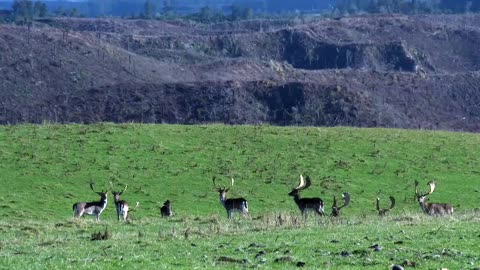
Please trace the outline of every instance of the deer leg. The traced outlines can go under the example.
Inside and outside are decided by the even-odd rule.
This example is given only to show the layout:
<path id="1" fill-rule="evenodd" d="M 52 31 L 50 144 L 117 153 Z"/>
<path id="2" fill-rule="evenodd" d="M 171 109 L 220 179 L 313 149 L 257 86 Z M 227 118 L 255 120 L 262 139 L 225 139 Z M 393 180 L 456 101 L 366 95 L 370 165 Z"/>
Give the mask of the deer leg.
<path id="1" fill-rule="evenodd" d="M 302 210 L 302 216 L 305 221 L 307 218 L 307 211 L 306 210 Z"/>

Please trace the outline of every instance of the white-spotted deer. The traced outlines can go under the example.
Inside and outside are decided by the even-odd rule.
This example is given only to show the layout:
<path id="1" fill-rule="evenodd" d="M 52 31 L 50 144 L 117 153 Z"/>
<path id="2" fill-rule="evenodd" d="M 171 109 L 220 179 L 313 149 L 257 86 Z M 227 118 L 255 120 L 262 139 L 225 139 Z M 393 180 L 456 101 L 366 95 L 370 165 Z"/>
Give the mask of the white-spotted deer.
<path id="1" fill-rule="evenodd" d="M 428 184 L 430 188 L 430 192 L 423 194 L 419 194 L 418 191 L 418 186 L 419 182 L 415 180 L 415 193 L 418 201 L 420 205 L 421 210 L 425 213 L 429 215 L 435 216 L 444 215 L 449 215 L 453 214 L 453 208 L 450 204 L 442 203 L 427 203 L 425 202 L 426 196 L 427 196 L 434 192 L 436 186 L 434 181 L 430 181 Z"/>
<path id="2" fill-rule="evenodd" d="M 246 199 L 242 198 L 232 198 L 228 199 L 227 200 L 226 195 L 230 188 L 224 188 L 226 187 L 221 188 L 217 187 L 215 183 L 215 177 L 212 178 L 214 187 L 219 194 L 220 203 L 223 205 L 227 212 L 227 215 L 228 219 L 231 219 L 233 211 L 237 211 L 243 214 L 247 214 L 249 212 L 248 209 L 248 204 Z M 234 182 L 233 177 L 231 183 L 233 187 Z"/>
<path id="3" fill-rule="evenodd" d="M 98 192 L 93 189 L 94 183 L 90 181 L 90 188 L 101 197 L 100 201 L 92 202 L 78 202 L 73 205 L 73 212 L 74 218 L 78 218 L 84 215 L 85 214 L 89 215 L 93 215 L 95 216 L 97 221 L 99 220 L 100 215 L 106 207 L 107 205 L 107 199 L 108 191 L 104 191 Z"/>
<path id="4" fill-rule="evenodd" d="M 346 192 L 342 194 L 342 196 L 344 199 L 344 203 L 342 206 L 338 207 L 337 205 L 337 201 L 335 195 L 333 197 L 332 214 L 330 214 L 334 217 L 339 217 L 340 215 L 340 210 L 345 207 L 349 205 L 350 201 L 350 197 L 349 193 Z"/>
<path id="5" fill-rule="evenodd" d="M 391 203 L 389 208 L 380 208 L 380 198 L 377 197 L 376 200 L 376 210 L 378 211 L 378 215 L 381 216 L 385 216 L 390 210 L 394 208 L 395 204 L 395 198 L 393 196 L 389 196 L 390 200 Z"/>
<path id="6" fill-rule="evenodd" d="M 168 200 L 167 200 L 160 209 L 161 215 L 163 217 L 169 217 L 173 215 L 171 204 L 172 203 Z"/>
<path id="7" fill-rule="evenodd" d="M 119 192 L 113 190 L 113 186 L 111 182 L 110 182 L 112 189 L 112 193 L 114 197 L 114 201 L 116 206 L 117 218 L 117 220 L 120 221 L 120 217 L 122 217 L 123 221 L 126 221 L 128 216 L 129 207 L 127 201 L 123 200 L 120 200 L 120 196 L 127 190 L 128 185 L 126 185 L 123 191 Z"/>
<path id="8" fill-rule="evenodd" d="M 310 187 L 311 183 L 309 176 L 306 176 L 306 182 L 301 174 L 300 176 L 300 182 L 298 186 L 291 191 L 288 195 L 294 197 L 295 202 L 299 208 L 303 216 L 306 217 L 306 212 L 309 210 L 313 211 L 319 215 L 324 215 L 324 202 L 319 198 L 301 198 L 299 192 Z"/>

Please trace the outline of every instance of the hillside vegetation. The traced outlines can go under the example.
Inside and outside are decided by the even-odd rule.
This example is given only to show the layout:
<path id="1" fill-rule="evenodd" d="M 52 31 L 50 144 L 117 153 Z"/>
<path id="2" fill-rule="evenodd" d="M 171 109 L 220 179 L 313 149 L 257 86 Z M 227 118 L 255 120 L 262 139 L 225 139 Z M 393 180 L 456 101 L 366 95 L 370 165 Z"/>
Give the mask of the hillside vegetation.
<path id="1" fill-rule="evenodd" d="M 185 21 L 59 18 L 38 19 L 31 28 L 2 24 L 0 33 L 0 124 L 53 122 L 60 123 L 132 122 L 153 123 L 198 124 L 208 123 L 330 126 L 387 127 L 479 131 L 479 107 L 480 15 L 366 15 L 331 19 L 263 19 L 207 24 Z"/>
<path id="2" fill-rule="evenodd" d="M 454 269 L 472 269 L 480 266 L 477 244 L 480 236 L 478 210 L 479 138 L 477 134 L 386 129 L 328 128 L 288 128 L 265 126 L 226 126 L 222 125 L 192 126 L 124 124 L 66 125 L 43 125 L 0 126 L 0 264 L 12 268 L 37 268 L 62 269 L 68 266 L 90 268 L 115 268 L 123 265 L 132 268 L 253 267 L 278 268 L 293 267 L 301 261 L 309 268 L 338 269 L 385 269 L 391 264 L 414 263 L 421 269 L 447 267 Z M 95 181 L 97 189 L 107 188 L 110 180 L 118 190 L 128 183 L 128 190 L 121 196 L 133 206 L 138 201 L 140 206 L 131 213 L 128 224 L 117 223 L 112 196 L 98 224 L 90 217 L 72 221 L 72 203 L 96 200 L 98 196 L 87 187 L 91 179 Z M 308 197 L 318 196 L 325 200 L 327 212 L 334 196 L 348 190 L 352 198 L 351 205 L 343 209 L 341 219 L 311 217 L 303 221 L 293 199 L 286 194 L 297 184 L 300 173 L 311 176 L 314 185 L 301 194 Z M 430 218 L 422 215 L 414 198 L 414 179 L 420 180 L 422 190 L 426 190 L 428 180 L 436 179 L 437 189 L 431 196 L 430 202 L 449 202 L 456 208 L 453 217 Z M 234 216 L 234 221 L 227 221 L 211 180 L 215 175 L 219 184 L 228 186 L 232 177 L 236 180 L 230 195 L 248 198 L 251 214 L 247 217 Z M 394 195 L 398 203 L 386 218 L 378 218 L 374 209 L 376 196 L 380 197 L 386 207 L 389 195 Z M 160 219 L 159 206 L 167 199 L 172 200 L 175 215 L 170 219 Z M 109 230 L 110 239 L 103 241 L 89 241 L 92 233 Z M 383 250 L 375 252 L 368 246 L 380 244 Z"/>

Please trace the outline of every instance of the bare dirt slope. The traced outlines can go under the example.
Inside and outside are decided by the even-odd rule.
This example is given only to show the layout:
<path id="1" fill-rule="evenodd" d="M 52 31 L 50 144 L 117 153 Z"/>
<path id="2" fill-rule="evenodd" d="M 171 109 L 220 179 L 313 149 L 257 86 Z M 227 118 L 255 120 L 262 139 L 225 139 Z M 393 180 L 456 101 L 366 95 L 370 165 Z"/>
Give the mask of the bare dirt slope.
<path id="1" fill-rule="evenodd" d="M 220 122 L 239 124 L 269 123 L 279 125 L 337 125 L 398 127 L 480 131 L 480 16 L 429 15 L 425 16 L 366 16 L 308 21 L 259 20 L 209 25 L 195 23 L 108 19 L 50 19 L 39 21 L 31 28 L 0 25 L 0 124 L 45 121 L 90 123 L 99 121 L 165 123 L 197 123 Z"/>

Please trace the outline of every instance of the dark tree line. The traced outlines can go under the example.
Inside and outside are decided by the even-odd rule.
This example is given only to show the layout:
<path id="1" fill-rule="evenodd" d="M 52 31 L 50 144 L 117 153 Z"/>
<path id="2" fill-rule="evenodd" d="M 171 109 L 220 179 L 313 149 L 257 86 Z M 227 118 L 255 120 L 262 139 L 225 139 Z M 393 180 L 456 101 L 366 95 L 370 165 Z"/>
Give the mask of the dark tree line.
<path id="1" fill-rule="evenodd" d="M 334 11 L 343 14 L 370 13 L 401 13 L 405 14 L 426 13 L 455 13 L 480 12 L 480 0 L 337 0 Z"/>
<path id="2" fill-rule="evenodd" d="M 216 23 L 226 21 L 233 21 L 249 19 L 254 16 L 252 8 L 244 7 L 235 4 L 231 6 L 231 10 L 230 14 L 225 14 L 220 10 L 216 10 L 208 6 L 202 7 L 199 12 L 194 13 L 187 16 L 187 18 L 193 20 L 198 21 L 204 23 Z"/>
<path id="3" fill-rule="evenodd" d="M 14 0 L 12 6 L 12 21 L 16 23 L 21 24 L 27 25 L 31 24 L 34 18 L 39 18 L 46 17 L 48 13 L 47 5 L 43 2 L 39 1 L 34 2 L 30 0 Z"/>
<path id="4" fill-rule="evenodd" d="M 207 23 L 247 19 L 257 16 L 273 16 L 289 14 L 293 16 L 303 16 L 308 13 L 335 14 L 341 15 L 352 14 L 379 13 L 423 14 L 434 13 L 455 13 L 480 12 L 480 0 L 280 0 L 163 0 L 89 0 L 78 2 L 71 2 L 51 1 L 45 2 L 33 0 L 13 0 L 11 10 L 0 10 L 0 22 L 12 22 L 29 25 L 36 18 L 41 18 L 47 16 L 89 17 L 110 16 L 151 19 L 171 19 L 184 18 L 201 22 Z"/>

